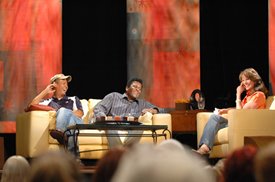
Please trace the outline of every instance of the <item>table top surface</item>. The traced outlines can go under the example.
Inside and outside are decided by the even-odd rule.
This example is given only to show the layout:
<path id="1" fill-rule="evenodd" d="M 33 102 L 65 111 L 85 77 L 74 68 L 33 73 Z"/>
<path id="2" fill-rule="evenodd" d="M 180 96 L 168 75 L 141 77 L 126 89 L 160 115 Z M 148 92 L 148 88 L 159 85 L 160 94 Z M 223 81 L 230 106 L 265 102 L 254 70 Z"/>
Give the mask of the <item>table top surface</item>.
<path id="1" fill-rule="evenodd" d="M 138 124 L 140 125 L 134 124 L 126 124 L 121 122 L 113 121 L 113 123 L 109 122 L 107 123 L 101 122 L 103 123 L 91 124 L 78 124 L 67 127 L 67 129 L 78 129 L 80 130 L 85 129 L 89 129 L 106 130 L 149 130 L 153 131 L 158 130 L 167 130 L 169 126 L 165 125 L 148 125 Z"/>

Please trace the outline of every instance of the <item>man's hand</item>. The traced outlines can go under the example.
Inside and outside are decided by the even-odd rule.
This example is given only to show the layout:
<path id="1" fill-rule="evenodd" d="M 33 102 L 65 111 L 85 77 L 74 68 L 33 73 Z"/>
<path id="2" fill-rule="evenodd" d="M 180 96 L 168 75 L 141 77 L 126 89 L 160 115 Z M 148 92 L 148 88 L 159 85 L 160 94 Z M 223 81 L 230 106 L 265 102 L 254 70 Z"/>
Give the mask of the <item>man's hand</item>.
<path id="1" fill-rule="evenodd" d="M 49 94 L 53 94 L 55 92 L 56 84 L 57 83 L 52 83 L 54 84 L 50 84 L 41 92 L 29 103 L 28 107 L 29 107 L 34 104 L 38 104 L 43 98 Z"/>
<path id="2" fill-rule="evenodd" d="M 52 84 L 49 84 L 45 89 L 46 93 L 51 94 L 55 92 L 57 90 L 55 89 L 56 87 L 55 83 Z"/>
<path id="3" fill-rule="evenodd" d="M 74 115 L 75 115 L 80 118 L 82 118 L 83 114 L 84 115 L 83 111 L 79 110 L 75 110 L 74 112 L 73 110 Z"/>
<path id="4" fill-rule="evenodd" d="M 158 112 L 158 110 L 153 108 L 146 108 L 142 110 L 142 115 L 143 115 L 147 112 L 149 112 L 153 114 L 157 114 Z"/>

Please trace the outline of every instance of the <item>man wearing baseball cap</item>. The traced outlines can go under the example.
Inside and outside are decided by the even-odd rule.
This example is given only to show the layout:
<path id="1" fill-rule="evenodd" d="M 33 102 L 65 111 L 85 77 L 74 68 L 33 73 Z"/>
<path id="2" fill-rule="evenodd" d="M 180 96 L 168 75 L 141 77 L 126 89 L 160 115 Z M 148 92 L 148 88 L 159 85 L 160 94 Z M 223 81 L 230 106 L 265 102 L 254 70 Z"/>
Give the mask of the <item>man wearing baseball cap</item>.
<path id="1" fill-rule="evenodd" d="M 78 145 L 74 146 L 73 138 L 67 136 L 64 132 L 67 128 L 67 126 L 75 124 L 82 124 L 83 109 L 80 100 L 77 96 L 65 96 L 68 89 L 68 84 L 72 79 L 71 75 L 57 74 L 50 79 L 50 84 L 41 92 L 30 102 L 29 107 L 34 104 L 38 104 L 45 105 L 49 106 L 53 108 L 57 111 L 56 116 L 56 130 L 52 130 L 50 133 L 51 136 L 58 141 L 62 145 L 68 144 L 68 150 L 74 154 L 75 148 L 73 147 L 77 147 L 76 151 L 78 151 Z M 46 99 L 48 95 L 52 95 L 52 97 Z"/>

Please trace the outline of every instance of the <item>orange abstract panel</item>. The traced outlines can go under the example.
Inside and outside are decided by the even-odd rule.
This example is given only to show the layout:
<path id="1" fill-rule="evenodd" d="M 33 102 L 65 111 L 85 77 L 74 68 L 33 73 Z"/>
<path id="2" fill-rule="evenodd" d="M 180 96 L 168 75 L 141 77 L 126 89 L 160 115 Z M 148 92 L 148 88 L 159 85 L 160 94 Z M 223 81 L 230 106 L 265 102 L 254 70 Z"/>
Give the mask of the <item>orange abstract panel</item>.
<path id="1" fill-rule="evenodd" d="M 0 121 L 14 121 L 18 113 L 23 111 L 27 104 L 35 96 L 47 85 L 51 76 L 62 70 L 62 30 L 61 23 L 62 17 L 61 4 L 61 0 L 49 0 L 45 1 L 29 0 L 1 0 L 0 7 L 0 59 L 2 63 L 0 67 L 2 81 L 6 84 L 2 84 L 0 106 Z"/>
<path id="2" fill-rule="evenodd" d="M 0 92 L 3 91 L 4 85 L 4 65 L 3 61 L 0 60 Z"/>
<path id="3" fill-rule="evenodd" d="M 189 98 L 193 90 L 200 88 L 200 61 L 199 26 L 199 1 L 195 0 L 184 0 L 180 1 L 176 0 L 127 0 L 128 51 L 128 77 L 141 77 L 144 81 L 144 86 L 143 97 L 153 103 L 161 107 L 168 108 L 174 108 L 176 100 Z"/>

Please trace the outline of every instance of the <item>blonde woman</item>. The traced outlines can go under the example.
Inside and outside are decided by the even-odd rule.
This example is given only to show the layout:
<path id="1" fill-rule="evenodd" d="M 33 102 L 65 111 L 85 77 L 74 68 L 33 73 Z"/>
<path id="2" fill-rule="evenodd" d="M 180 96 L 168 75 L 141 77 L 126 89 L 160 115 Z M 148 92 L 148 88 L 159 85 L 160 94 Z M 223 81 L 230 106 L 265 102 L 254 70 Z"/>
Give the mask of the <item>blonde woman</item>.
<path id="1" fill-rule="evenodd" d="M 28 161 L 23 157 L 18 155 L 14 155 L 14 156 L 9 157 L 6 161 L 3 167 L 3 171 L 1 179 L 1 182 L 25 182 L 28 176 L 30 170 L 30 166 Z"/>

